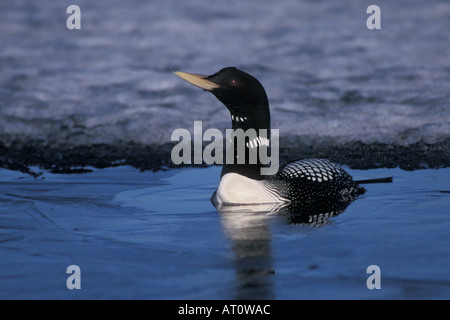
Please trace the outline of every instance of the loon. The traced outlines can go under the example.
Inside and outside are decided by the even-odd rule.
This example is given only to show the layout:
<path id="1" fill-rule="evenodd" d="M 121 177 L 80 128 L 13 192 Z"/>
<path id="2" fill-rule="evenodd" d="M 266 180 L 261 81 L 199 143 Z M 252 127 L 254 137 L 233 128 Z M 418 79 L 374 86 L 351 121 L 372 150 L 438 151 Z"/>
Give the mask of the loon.
<path id="1" fill-rule="evenodd" d="M 310 201 L 338 201 L 344 199 L 352 199 L 364 193 L 366 189 L 362 187 L 344 170 L 328 160 L 322 159 L 311 159 L 292 161 L 281 167 L 275 175 L 262 175 L 260 169 L 264 166 L 258 158 L 257 163 L 231 164 L 224 164 L 219 185 L 210 200 L 216 205 L 247 205 L 278 203 L 288 203 Z M 227 107 L 231 116 L 233 130 L 241 129 L 245 130 L 254 129 L 257 133 L 261 128 L 270 131 L 270 116 L 269 103 L 264 87 L 255 77 L 234 67 L 227 67 L 209 76 L 178 71 L 173 73 L 195 86 L 210 92 Z M 245 143 L 246 154 L 250 153 L 248 148 L 259 148 L 263 145 L 270 145 L 270 138 L 259 137 L 252 143 Z"/>

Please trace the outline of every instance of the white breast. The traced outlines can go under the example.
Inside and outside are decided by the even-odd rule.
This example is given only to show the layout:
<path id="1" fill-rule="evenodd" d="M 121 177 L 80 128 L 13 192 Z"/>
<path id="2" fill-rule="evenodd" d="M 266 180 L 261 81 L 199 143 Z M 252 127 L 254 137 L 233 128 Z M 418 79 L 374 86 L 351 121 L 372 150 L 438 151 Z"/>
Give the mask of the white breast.
<path id="1" fill-rule="evenodd" d="M 216 204 L 234 205 L 243 204 L 257 204 L 278 203 L 287 201 L 287 200 L 279 197 L 267 187 L 267 184 L 262 181 L 254 180 L 235 173 L 227 173 L 222 178 L 212 200 Z"/>

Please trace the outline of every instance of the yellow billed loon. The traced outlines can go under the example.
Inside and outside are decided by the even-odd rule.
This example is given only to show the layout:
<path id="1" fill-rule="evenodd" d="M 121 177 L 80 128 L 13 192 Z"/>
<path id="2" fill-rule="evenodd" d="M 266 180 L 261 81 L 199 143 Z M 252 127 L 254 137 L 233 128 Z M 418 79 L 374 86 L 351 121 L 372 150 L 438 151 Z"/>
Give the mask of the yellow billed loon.
<path id="1" fill-rule="evenodd" d="M 262 175 L 260 170 L 264 165 L 258 160 L 256 164 L 244 163 L 224 164 L 219 185 L 211 200 L 215 204 L 228 205 L 256 204 L 305 201 L 332 201 L 344 198 L 353 198 L 365 192 L 364 188 L 359 186 L 346 171 L 326 159 L 310 159 L 293 161 L 284 165 L 275 175 Z M 181 72 L 175 72 L 179 77 L 196 86 L 210 92 L 227 107 L 230 112 L 233 130 L 241 129 L 245 130 L 254 129 L 257 133 L 261 128 L 270 131 L 270 113 L 268 100 L 265 90 L 259 81 L 249 74 L 233 67 L 227 67 L 210 76 Z M 247 143 L 245 148 L 260 147 L 259 142 L 251 145 Z M 257 140 L 270 143 L 270 135 L 268 140 L 266 137 Z"/>

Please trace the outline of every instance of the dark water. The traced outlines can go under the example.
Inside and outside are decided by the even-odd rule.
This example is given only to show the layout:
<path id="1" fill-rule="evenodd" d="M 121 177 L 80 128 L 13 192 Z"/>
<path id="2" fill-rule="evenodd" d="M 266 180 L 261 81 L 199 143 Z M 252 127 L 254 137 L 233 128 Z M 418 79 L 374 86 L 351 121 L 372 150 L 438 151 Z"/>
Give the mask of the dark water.
<path id="1" fill-rule="evenodd" d="M 449 299 L 450 295 L 449 213 L 450 119 L 450 4 L 447 0 L 380 1 L 382 30 L 366 29 L 368 1 L 227 1 L 110 1 L 104 2 L 80 0 L 82 30 L 66 29 L 67 8 L 73 1 L 0 1 L 0 168 L 0 277 L 0 298 L 109 298 L 190 299 L 277 298 Z M 220 168 L 189 168 L 152 172 L 133 169 L 159 169 L 170 166 L 170 135 L 175 128 L 193 129 L 193 121 L 202 120 L 204 128 L 226 129 L 230 124 L 228 112 L 209 94 L 193 88 L 172 74 L 174 70 L 210 74 L 231 64 L 256 76 L 265 87 L 271 104 L 272 127 L 280 130 L 281 160 L 321 156 L 353 168 L 348 171 L 358 179 L 394 176 L 394 183 L 367 186 L 368 192 L 333 218 L 323 214 L 311 223 L 294 221 L 272 208 L 251 208 L 217 211 L 208 201 L 218 182 Z M 82 290 L 68 290 L 66 268 L 73 263 L 81 268 Z M 381 290 L 368 290 L 366 285 L 368 265 L 378 265 L 381 270 Z"/>

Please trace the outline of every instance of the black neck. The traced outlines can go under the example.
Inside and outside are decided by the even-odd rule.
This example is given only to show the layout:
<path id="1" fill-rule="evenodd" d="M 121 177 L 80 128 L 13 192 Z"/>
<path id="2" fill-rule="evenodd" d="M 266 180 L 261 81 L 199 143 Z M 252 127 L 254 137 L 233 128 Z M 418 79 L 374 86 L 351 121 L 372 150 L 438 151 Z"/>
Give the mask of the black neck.
<path id="1" fill-rule="evenodd" d="M 252 139 L 252 141 L 247 137 L 245 137 L 245 164 L 238 164 L 237 160 L 238 152 L 238 144 L 240 140 L 234 137 L 234 159 L 233 164 L 229 164 L 225 163 L 223 167 L 221 176 L 231 172 L 240 174 L 252 179 L 259 180 L 266 178 L 267 177 L 261 174 L 261 168 L 267 166 L 262 164 L 260 160 L 261 144 L 268 144 L 269 151 L 270 153 L 270 114 L 267 112 L 266 116 L 262 119 L 257 119 L 257 121 L 253 118 L 241 116 L 237 114 L 232 114 L 232 126 L 235 133 L 237 129 L 241 129 L 245 132 L 249 132 L 248 129 L 254 129 L 257 139 Z M 256 163 L 250 165 L 250 152 L 256 152 Z M 265 134 L 259 129 L 265 129 Z M 227 143 L 232 143 L 228 140 L 227 138 Z"/>

